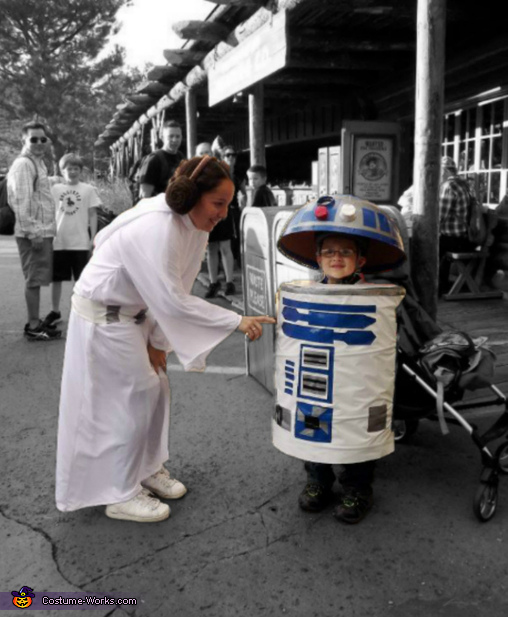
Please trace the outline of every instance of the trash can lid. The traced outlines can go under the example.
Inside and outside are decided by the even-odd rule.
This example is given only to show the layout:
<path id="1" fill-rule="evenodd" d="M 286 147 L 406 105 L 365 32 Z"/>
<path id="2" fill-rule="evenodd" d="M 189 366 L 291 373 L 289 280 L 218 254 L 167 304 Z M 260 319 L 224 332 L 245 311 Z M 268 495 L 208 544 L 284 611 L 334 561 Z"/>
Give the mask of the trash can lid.
<path id="1" fill-rule="evenodd" d="M 324 232 L 345 234 L 349 236 L 369 239 L 368 248 L 365 254 L 366 262 L 361 271 L 367 273 L 393 269 L 402 264 L 406 257 L 401 236 L 396 222 L 373 203 L 351 195 L 322 196 L 318 200 L 310 202 L 295 212 L 289 219 L 277 243 L 278 249 L 288 258 L 307 267 L 319 269 L 316 257 L 316 234 Z"/>

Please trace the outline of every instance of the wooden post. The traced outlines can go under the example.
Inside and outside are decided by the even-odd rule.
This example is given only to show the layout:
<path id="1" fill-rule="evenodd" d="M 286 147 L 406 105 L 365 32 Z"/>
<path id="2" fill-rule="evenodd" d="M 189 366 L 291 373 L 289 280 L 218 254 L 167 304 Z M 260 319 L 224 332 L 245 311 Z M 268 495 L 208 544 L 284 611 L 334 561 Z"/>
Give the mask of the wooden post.
<path id="1" fill-rule="evenodd" d="M 437 313 L 439 205 L 440 166 L 443 116 L 446 12 L 446 0 L 418 0 L 417 19 L 417 59 L 416 84 L 414 183 L 413 204 L 414 218 L 412 244 L 412 276 L 421 304 L 434 319 Z"/>
<path id="2" fill-rule="evenodd" d="M 249 117 L 249 132 L 250 154 L 250 165 L 261 165 L 266 166 L 264 131 L 264 99 L 263 84 L 260 82 L 254 86 L 248 97 Z"/>
<path id="3" fill-rule="evenodd" d="M 196 95 L 194 91 L 189 89 L 185 95 L 186 121 L 187 151 L 187 158 L 189 159 L 195 155 L 195 153 L 197 142 L 197 114 Z"/>

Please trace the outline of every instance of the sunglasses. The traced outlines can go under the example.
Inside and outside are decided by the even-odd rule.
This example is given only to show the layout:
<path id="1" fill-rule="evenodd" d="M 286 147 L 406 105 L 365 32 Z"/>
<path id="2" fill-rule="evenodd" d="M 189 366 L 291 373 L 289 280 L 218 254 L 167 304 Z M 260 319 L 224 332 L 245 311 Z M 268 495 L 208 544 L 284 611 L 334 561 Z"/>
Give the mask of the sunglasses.
<path id="1" fill-rule="evenodd" d="M 35 144 L 39 142 L 44 144 L 45 143 L 49 140 L 48 139 L 47 137 L 30 137 L 29 140 L 30 143 Z"/>

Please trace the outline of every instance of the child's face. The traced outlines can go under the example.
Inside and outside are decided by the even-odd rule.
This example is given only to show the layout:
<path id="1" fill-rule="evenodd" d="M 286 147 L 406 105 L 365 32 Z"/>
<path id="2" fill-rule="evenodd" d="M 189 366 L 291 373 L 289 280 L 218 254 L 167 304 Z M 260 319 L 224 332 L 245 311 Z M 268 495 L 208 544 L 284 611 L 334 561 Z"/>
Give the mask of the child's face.
<path id="1" fill-rule="evenodd" d="M 81 172 L 81 167 L 77 165 L 70 164 L 65 167 L 62 172 L 64 178 L 66 182 L 70 184 L 74 184 L 78 183 L 80 178 Z"/>
<path id="2" fill-rule="evenodd" d="M 325 239 L 321 247 L 320 253 L 317 257 L 318 264 L 327 278 L 329 283 L 334 284 L 342 279 L 351 275 L 365 264 L 365 258 L 358 255 L 356 243 L 352 240 L 347 238 L 331 237 Z"/>
<path id="3" fill-rule="evenodd" d="M 266 180 L 262 175 L 257 172 L 252 172 L 248 171 L 247 173 L 249 182 L 249 186 L 254 189 L 258 189 L 260 187 L 265 184 Z"/>

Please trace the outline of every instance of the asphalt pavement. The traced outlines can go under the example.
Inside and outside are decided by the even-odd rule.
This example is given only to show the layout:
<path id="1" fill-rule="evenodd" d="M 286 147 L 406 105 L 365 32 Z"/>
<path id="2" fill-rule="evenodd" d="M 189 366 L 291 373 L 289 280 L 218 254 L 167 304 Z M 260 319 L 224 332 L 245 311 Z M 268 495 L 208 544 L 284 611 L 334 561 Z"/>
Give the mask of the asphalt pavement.
<path id="1" fill-rule="evenodd" d="M 279 453 L 271 444 L 270 423 L 273 407 L 272 395 L 245 373 L 245 338 L 237 331 L 210 355 L 206 374 L 183 373 L 173 358 L 168 367 L 172 392 L 169 470 L 190 488 L 186 497 L 171 504 L 172 516 L 162 523 L 144 525 L 105 518 L 102 507 L 70 513 L 57 512 L 54 502 L 54 471 L 59 390 L 65 340 L 39 344 L 23 340 L 22 331 L 26 319 L 21 270 L 13 238 L 0 237 L 0 374 L 1 468 L 0 519 L 0 591 L 9 592 L 27 584 L 37 591 L 117 592 L 138 597 L 135 608 L 95 611 L 95 615 L 193 617 L 247 617 L 270 616 L 341 617 L 505 617 L 508 610 L 508 484 L 501 479 L 498 511 L 491 521 L 482 524 L 473 516 L 472 503 L 481 470 L 479 453 L 464 430 L 457 428 L 443 438 L 436 423 L 422 422 L 410 445 L 398 445 L 394 454 L 379 462 L 375 484 L 375 504 L 369 516 L 358 526 L 344 526 L 333 519 L 330 508 L 315 516 L 299 511 L 296 500 L 306 480 L 301 462 Z M 71 285 L 64 286 L 63 313 L 68 316 Z M 42 315 L 50 309 L 48 288 L 42 291 Z M 75 615 L 67 610 L 41 612 L 50 615 Z M 202 296 L 206 287 L 196 281 L 195 293 Z M 232 307 L 226 298 L 213 300 Z M 5 614 L 20 614 L 15 608 Z"/>

